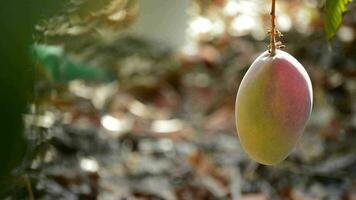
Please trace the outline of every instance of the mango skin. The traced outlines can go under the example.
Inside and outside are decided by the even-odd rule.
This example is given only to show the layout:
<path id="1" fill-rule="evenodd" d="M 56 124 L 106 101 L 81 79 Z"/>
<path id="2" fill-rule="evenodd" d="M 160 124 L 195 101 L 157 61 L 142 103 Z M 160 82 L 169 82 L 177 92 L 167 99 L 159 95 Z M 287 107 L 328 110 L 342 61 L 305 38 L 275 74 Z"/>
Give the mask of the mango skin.
<path id="1" fill-rule="evenodd" d="M 309 77 L 303 66 L 291 55 L 281 50 L 277 50 L 275 56 L 271 57 L 268 51 L 261 54 L 253 63 L 245 75 L 239 87 L 236 100 L 235 111 L 235 116 L 237 132 L 242 146 L 249 156 L 261 164 L 270 165 L 277 164 L 285 159 L 295 146 L 303 131 L 311 113 L 313 100 L 311 82 Z"/>

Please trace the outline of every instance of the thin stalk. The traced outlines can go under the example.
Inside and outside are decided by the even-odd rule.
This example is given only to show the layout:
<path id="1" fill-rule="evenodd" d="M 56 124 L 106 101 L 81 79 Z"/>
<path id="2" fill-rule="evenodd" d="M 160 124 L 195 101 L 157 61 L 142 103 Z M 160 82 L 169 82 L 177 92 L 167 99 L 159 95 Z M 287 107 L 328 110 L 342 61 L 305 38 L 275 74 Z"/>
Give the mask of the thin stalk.
<path id="1" fill-rule="evenodd" d="M 272 6 L 270 16 L 271 14 L 271 24 L 270 41 L 270 55 L 273 56 L 275 55 L 276 49 L 276 27 L 275 23 L 276 19 L 275 12 L 275 1 L 277 0 L 272 0 Z"/>

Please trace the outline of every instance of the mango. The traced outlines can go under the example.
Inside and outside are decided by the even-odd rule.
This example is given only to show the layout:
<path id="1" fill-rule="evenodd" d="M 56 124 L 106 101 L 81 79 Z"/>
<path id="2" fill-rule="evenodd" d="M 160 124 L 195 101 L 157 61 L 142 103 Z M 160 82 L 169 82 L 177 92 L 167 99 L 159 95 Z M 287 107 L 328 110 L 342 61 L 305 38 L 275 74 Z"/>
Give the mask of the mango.
<path id="1" fill-rule="evenodd" d="M 253 63 L 243 78 L 240 84 L 236 99 L 235 112 L 236 127 L 240 142 L 243 148 L 252 159 L 262 164 L 269 165 L 274 165 L 279 163 L 285 159 L 295 146 L 302 133 L 311 114 L 313 100 L 312 87 L 310 79 L 304 67 L 291 55 L 281 50 L 276 50 L 274 57 L 267 51 L 261 54 Z"/>

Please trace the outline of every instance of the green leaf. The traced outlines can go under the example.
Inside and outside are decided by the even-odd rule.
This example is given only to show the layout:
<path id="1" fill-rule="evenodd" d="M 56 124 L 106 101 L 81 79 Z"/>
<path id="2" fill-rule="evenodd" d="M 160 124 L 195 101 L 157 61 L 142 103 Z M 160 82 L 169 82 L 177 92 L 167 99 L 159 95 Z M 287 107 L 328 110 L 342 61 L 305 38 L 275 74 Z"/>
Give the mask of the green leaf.
<path id="1" fill-rule="evenodd" d="M 329 40 L 333 38 L 339 27 L 342 21 L 343 13 L 345 12 L 347 4 L 351 2 L 353 0 L 326 0 L 325 11 L 324 19 L 325 25 L 325 30 L 327 37 Z"/>
<path id="2" fill-rule="evenodd" d="M 112 81 L 114 77 L 109 71 L 107 71 L 102 67 L 94 66 L 86 62 L 80 61 L 69 55 L 65 54 L 64 50 L 61 46 L 41 45 L 38 44 L 33 46 L 32 45 L 33 55 L 37 61 L 45 67 L 48 73 L 53 81 L 62 82 L 78 79 L 102 80 L 103 81 Z"/>

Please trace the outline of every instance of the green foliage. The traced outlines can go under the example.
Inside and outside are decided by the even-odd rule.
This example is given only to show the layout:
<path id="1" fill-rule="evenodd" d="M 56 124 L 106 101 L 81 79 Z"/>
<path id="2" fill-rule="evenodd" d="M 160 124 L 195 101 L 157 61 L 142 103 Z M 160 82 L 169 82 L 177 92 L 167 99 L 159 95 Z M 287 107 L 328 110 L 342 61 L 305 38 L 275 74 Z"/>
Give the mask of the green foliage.
<path id="1" fill-rule="evenodd" d="M 325 25 L 325 31 L 328 39 L 330 40 L 334 36 L 340 25 L 342 21 L 342 16 L 346 9 L 347 4 L 351 2 L 353 0 L 326 0 L 325 11 L 324 19 Z"/>
<path id="2" fill-rule="evenodd" d="M 66 55 L 63 48 L 59 46 L 39 45 L 34 45 L 32 49 L 36 61 L 43 66 L 44 66 L 47 73 L 52 81 L 68 81 L 78 79 L 103 80 L 109 81 L 113 79 L 112 74 L 102 68 L 97 67 L 89 64 L 85 62 L 79 61 L 70 55 Z"/>

